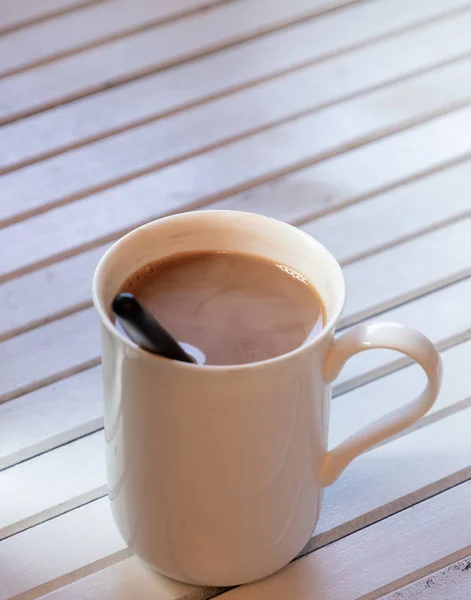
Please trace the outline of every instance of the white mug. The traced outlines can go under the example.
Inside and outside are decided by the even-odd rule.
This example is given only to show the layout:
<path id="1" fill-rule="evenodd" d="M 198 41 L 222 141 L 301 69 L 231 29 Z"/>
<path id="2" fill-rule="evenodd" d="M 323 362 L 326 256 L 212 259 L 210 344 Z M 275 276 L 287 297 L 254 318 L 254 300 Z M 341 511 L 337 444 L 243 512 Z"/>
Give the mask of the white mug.
<path id="1" fill-rule="evenodd" d="M 93 301 L 101 319 L 108 485 L 113 517 L 125 541 L 145 563 L 173 579 L 200 585 L 227 586 L 245 583 L 269 575 L 292 560 L 310 539 L 320 512 L 323 487 L 333 483 L 353 458 L 415 422 L 429 410 L 437 397 L 441 380 L 441 360 L 433 344 L 419 332 L 399 324 L 383 323 L 355 327 L 334 340 L 334 334 L 345 300 L 345 284 L 339 264 L 321 244 L 291 225 L 254 214 L 226 211 L 203 211 L 177 215 L 154 221 L 129 233 L 111 247 L 98 265 L 93 282 Z M 172 361 L 138 348 L 115 328 L 110 312 L 111 301 L 126 278 L 145 264 L 181 252 L 210 250 L 255 254 L 286 265 L 305 275 L 321 296 L 326 312 L 326 324 L 319 335 L 291 352 L 272 359 L 246 365 L 208 366 Z M 327 452 L 331 384 L 351 355 L 373 348 L 386 348 L 401 351 L 421 364 L 429 381 L 419 397 L 359 431 L 335 448 Z"/>

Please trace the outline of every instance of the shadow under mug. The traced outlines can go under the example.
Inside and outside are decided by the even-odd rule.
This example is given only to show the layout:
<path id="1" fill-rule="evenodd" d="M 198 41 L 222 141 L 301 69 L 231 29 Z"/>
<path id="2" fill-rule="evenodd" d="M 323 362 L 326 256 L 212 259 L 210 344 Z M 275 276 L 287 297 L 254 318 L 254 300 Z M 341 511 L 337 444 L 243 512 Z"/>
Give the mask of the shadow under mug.
<path id="1" fill-rule="evenodd" d="M 308 542 L 319 516 L 323 487 L 332 484 L 352 459 L 376 444 L 414 423 L 430 409 L 438 394 L 441 378 L 441 360 L 433 344 L 422 333 L 395 323 L 380 323 L 356 326 L 334 340 L 334 334 L 345 300 L 345 284 L 339 264 L 321 244 L 290 225 L 255 214 L 227 211 L 200 211 L 163 218 L 134 230 L 113 245 L 98 264 L 93 283 L 93 301 L 101 319 L 108 487 L 113 516 L 124 540 L 143 561 L 166 576 L 189 583 L 213 586 L 228 586 L 245 583 L 269 575 L 291 561 Z M 291 352 L 272 359 L 245 365 L 223 366 L 200 366 L 167 360 L 136 347 L 115 328 L 110 313 L 111 301 L 125 279 L 145 264 L 176 253 L 208 250 L 252 253 L 289 266 L 306 276 L 321 296 L 326 310 L 326 323 L 320 335 Z M 331 451 L 327 451 L 329 407 L 332 383 L 350 356 L 376 347 L 400 351 L 419 363 L 429 379 L 422 395 L 357 432 Z"/>

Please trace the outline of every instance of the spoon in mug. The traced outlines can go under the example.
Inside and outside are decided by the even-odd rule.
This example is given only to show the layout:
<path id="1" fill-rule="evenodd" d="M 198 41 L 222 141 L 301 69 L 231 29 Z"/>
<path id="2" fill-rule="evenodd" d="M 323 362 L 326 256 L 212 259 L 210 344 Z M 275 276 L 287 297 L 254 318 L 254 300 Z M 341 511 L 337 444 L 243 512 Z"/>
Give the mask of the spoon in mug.
<path id="1" fill-rule="evenodd" d="M 189 363 L 195 362 L 185 351 L 169 332 L 165 330 L 159 322 L 142 306 L 134 295 L 129 293 L 120 293 L 114 299 L 112 303 L 112 309 L 129 338 L 140 347 L 152 353 L 171 359 Z"/>

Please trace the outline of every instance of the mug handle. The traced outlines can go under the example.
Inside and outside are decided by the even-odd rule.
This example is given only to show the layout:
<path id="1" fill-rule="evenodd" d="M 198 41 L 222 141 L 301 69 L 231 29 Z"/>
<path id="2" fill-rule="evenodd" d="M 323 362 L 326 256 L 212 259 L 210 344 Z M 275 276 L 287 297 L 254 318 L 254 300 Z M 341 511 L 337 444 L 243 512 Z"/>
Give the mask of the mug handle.
<path id="1" fill-rule="evenodd" d="M 373 446 L 405 429 L 427 413 L 437 398 L 441 384 L 442 366 L 440 355 L 431 341 L 417 330 L 395 323 L 381 322 L 372 324 L 358 326 L 348 331 L 334 341 L 327 354 L 324 366 L 324 375 L 326 383 L 330 383 L 337 377 L 347 360 L 354 355 L 365 350 L 378 348 L 395 350 L 404 353 L 417 362 L 424 370 L 428 379 L 425 389 L 418 397 L 395 410 L 390 412 L 356 432 L 330 451 L 326 452 L 321 469 L 321 485 L 326 486 L 331 485 L 353 459 Z"/>

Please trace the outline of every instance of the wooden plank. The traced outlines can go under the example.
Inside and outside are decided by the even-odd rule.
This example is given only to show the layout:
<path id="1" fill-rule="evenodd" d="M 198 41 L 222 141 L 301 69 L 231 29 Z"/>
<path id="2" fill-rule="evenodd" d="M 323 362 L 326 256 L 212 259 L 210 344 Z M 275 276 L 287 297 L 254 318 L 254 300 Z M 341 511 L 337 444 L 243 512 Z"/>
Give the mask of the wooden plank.
<path id="1" fill-rule="evenodd" d="M 344 439 L 367 423 L 377 419 L 388 411 L 398 408 L 408 399 L 418 394 L 425 384 L 425 377 L 421 368 L 414 364 L 373 381 L 336 397 L 331 414 L 331 427 L 329 437 L 329 447 L 336 446 Z M 462 342 L 441 352 L 445 375 L 439 397 L 429 413 L 407 431 L 422 427 L 442 418 L 471 406 L 471 392 L 467 378 L 462 377 L 471 361 L 471 341 Z"/>
<path id="2" fill-rule="evenodd" d="M 418 500 L 426 494 L 441 490 L 458 481 L 462 481 L 471 474 L 471 468 L 468 464 L 468 452 L 471 448 L 471 439 L 468 434 L 471 423 L 471 408 L 410 433 L 404 440 L 398 439 L 382 448 L 376 449 L 371 457 L 363 457 L 360 466 L 353 464 L 334 488 L 327 490 L 328 505 L 316 531 L 317 539 L 311 543 L 317 547 L 333 539 L 372 518 L 373 513 L 384 518 L 385 514 Z M 105 494 L 105 462 L 103 432 L 98 432 L 44 454 L 0 473 L 0 486 L 5 492 L 1 500 L 2 519 L 0 533 L 2 539 Z M 361 426 L 403 403 L 406 395 L 412 397 L 410 378 L 401 371 L 360 388 L 360 399 L 356 390 L 333 402 L 332 407 L 330 446 L 342 440 L 346 434 L 345 421 L 353 417 L 356 422 L 349 430 L 356 430 L 360 421 Z M 439 406 L 453 406 L 457 412 L 463 408 L 463 397 L 470 404 L 469 390 L 464 392 L 461 377 L 455 385 L 451 384 L 440 393 Z M 372 478 L 380 489 L 373 494 L 365 495 L 355 491 L 355 486 L 363 485 Z M 470 357 L 469 343 L 466 357 L 462 347 L 445 357 L 445 370 L 457 354 L 462 363 Z M 25 494 L 33 476 L 38 477 L 43 484 L 33 496 Z M 423 458 L 421 449 L 432 443 L 435 439 L 429 461 Z M 382 397 L 381 408 L 368 415 L 367 408 Z M 408 456 L 406 477 L 399 457 Z M 374 464 L 384 464 L 384 470 L 380 474 Z M 353 500 L 345 504 L 345 498 L 352 496 Z M 355 418 L 356 412 L 364 419 Z M 345 412 L 346 405 L 351 407 Z"/>
<path id="3" fill-rule="evenodd" d="M 1 423 L 5 424 L 0 430 L 5 442 L 0 457 L 0 463 L 13 464 L 17 457 L 31 456 L 38 452 L 56 446 L 56 440 L 62 443 L 95 430 L 101 423 L 101 378 L 97 368 L 89 375 L 83 374 L 65 379 L 54 385 L 42 388 L 0 407 Z M 463 281 L 391 310 L 381 317 L 419 328 L 436 343 L 444 347 L 469 337 L 469 314 L 468 299 L 471 295 L 471 277 Z M 335 396 L 408 363 L 395 353 L 377 351 L 357 356 L 349 362 L 334 385 Z M 77 418 L 63 421 L 59 410 L 56 421 L 48 417 L 49 407 L 57 397 L 61 398 L 61 407 L 66 413 L 70 402 L 70 410 Z M 374 415 L 383 408 L 381 404 L 373 410 L 373 401 L 369 401 L 365 410 L 351 405 L 353 413 L 349 417 L 353 425 L 366 420 L 366 414 L 370 409 Z M 13 424 L 13 419 L 19 419 L 18 414 L 23 414 L 22 421 L 17 420 L 19 431 Z M 416 380 L 412 378 L 410 394 L 415 391 Z M 16 407 L 18 411 L 9 418 L 4 417 Z M 345 436 L 345 426 L 339 429 L 340 438 Z M 445 402 L 441 409 L 448 415 Z M 467 405 L 464 395 L 460 402 Z M 24 436 L 32 440 L 24 442 Z M 420 370 L 417 376 L 420 380 L 421 374 Z M 84 384 L 81 377 L 87 378 Z"/>
<path id="4" fill-rule="evenodd" d="M 406 587 L 381 597 L 381 600 L 442 600 L 446 598 L 457 600 L 468 600 L 471 596 L 471 556 L 456 562 L 445 568 L 433 573 Z"/>
<path id="5" fill-rule="evenodd" d="M 351 600 L 375 591 L 393 581 L 415 572 L 428 568 L 430 564 L 445 560 L 451 562 L 457 554 L 460 558 L 470 553 L 471 530 L 469 520 L 465 518 L 471 498 L 471 483 L 466 483 L 359 532 L 291 564 L 276 574 L 262 581 L 234 589 L 221 597 L 225 600 L 274 600 L 288 598 L 295 600 Z"/>
<path id="6" fill-rule="evenodd" d="M 97 0 L 29 0 L 26 2 L 20 2 L 17 0 L 0 0 L 0 33 L 4 33 L 21 27 L 66 13 L 69 11 L 89 5 L 97 2 Z"/>
<path id="7" fill-rule="evenodd" d="M 413 299 L 446 283 L 457 280 L 471 274 L 471 263 L 466 248 L 471 244 L 471 217 L 463 220 L 347 266 L 344 271 L 349 293 L 342 325 L 351 324 L 385 310 L 400 302 Z M 0 363 L 0 400 L 6 401 L 30 390 L 97 363 L 99 354 L 99 345 L 97 320 L 91 307 L 83 311 L 50 323 L 0 343 L 0 350 L 7 359 Z M 337 386 L 351 385 L 358 377 L 369 378 L 377 368 L 389 368 L 395 357 L 388 351 L 377 351 L 373 353 L 363 353 L 355 357 L 345 367 L 338 380 Z M 407 323 L 410 314 L 414 315 L 419 329 L 423 329 L 433 340 L 437 340 L 436 330 L 448 330 L 450 319 L 442 319 L 440 323 L 430 317 L 434 312 L 425 312 L 428 302 L 436 303 L 436 295 L 401 307 L 400 317 Z M 468 329 L 463 323 L 462 301 L 455 301 L 452 311 L 452 317 L 461 323 L 461 332 Z M 46 349 L 38 355 L 28 351 L 32 347 Z M 373 280 L 376 285 L 366 287 L 364 283 L 368 279 Z M 436 294 L 444 294 L 450 292 L 446 289 Z"/>
<path id="8" fill-rule="evenodd" d="M 5 539 L 23 530 L 34 526 L 55 516 L 59 505 L 61 514 L 106 494 L 105 446 L 103 432 L 101 431 L 17 465 L 0 473 L 0 488 L 2 492 L 0 499 L 0 539 Z M 35 492 L 31 494 L 31 483 L 34 479 L 39 483 Z"/>
<path id="9" fill-rule="evenodd" d="M 466 161 L 446 169 L 388 191 L 302 225 L 302 229 L 326 245 L 342 265 L 350 264 L 393 246 L 410 240 L 417 235 L 471 216 L 471 200 L 465 190 L 471 183 L 471 163 Z"/>
<path id="10" fill-rule="evenodd" d="M 361 528 L 360 532 L 337 543 L 350 555 L 347 544 L 353 544 L 352 551 L 354 555 L 363 557 L 360 562 L 356 561 L 348 571 L 349 578 L 358 568 L 368 568 L 370 559 L 368 539 L 383 544 L 384 551 L 392 551 L 389 536 L 395 531 L 402 535 L 402 515 L 411 515 L 422 525 L 429 522 L 428 516 L 420 517 L 421 508 L 437 501 L 435 497 L 393 517 L 391 525 L 384 530 L 385 517 L 470 476 L 470 468 L 466 460 L 471 442 L 468 434 L 471 416 L 471 409 L 459 414 L 455 415 L 365 454 L 354 462 L 336 484 L 327 490 L 324 506 L 318 528 L 307 550 L 330 543 L 331 545 L 310 556 L 324 556 L 324 552 L 335 545 L 333 541 Z M 113 526 L 107 512 L 107 500 L 100 500 L 10 537 L 0 543 L 0 556 L 5 557 L 0 571 L 6 586 L 5 596 L 17 594 L 53 578 L 64 577 L 69 569 L 78 569 L 77 561 L 87 564 L 100 559 L 96 557 L 106 543 L 111 547 L 109 553 L 119 551 Z M 452 517 L 446 527 L 439 519 L 437 526 L 446 530 L 447 544 L 436 543 L 433 548 L 441 548 L 444 556 L 455 551 L 448 543 L 462 544 L 461 535 L 448 527 L 452 522 L 459 531 L 459 513 L 453 507 L 454 490 L 436 498 L 447 497 L 447 511 L 442 511 Z M 41 557 L 48 554 L 50 547 L 61 557 L 41 569 Z M 27 577 L 16 579 L 14 566 L 19 556 Z M 117 585 L 115 577 L 119 578 L 120 568 L 103 576 L 108 585 Z M 77 585 L 79 590 L 90 589 L 94 599 L 92 581 Z M 411 571 L 418 569 L 421 552 L 416 552 L 417 556 L 411 564 Z M 415 534 L 419 540 L 423 532 L 413 528 L 407 535 L 406 540 Z M 365 544 L 362 552 L 357 552 L 356 536 L 361 538 L 358 543 Z M 424 453 L 424 449 L 436 444 L 436 453 Z M 59 542 L 55 537 L 57 530 L 64 534 Z M 466 499 L 469 495 L 469 484 L 454 489 L 466 488 Z M 382 521 L 371 528 L 364 528 L 380 519 Z M 325 600 L 330 597 L 340 600 L 335 596 L 319 596 Z M 70 538 L 74 539 L 73 547 L 69 548 Z M 406 520 L 407 528 L 415 521 Z M 96 549 L 95 537 L 101 541 Z M 325 571 L 331 573 L 337 571 L 330 568 Z M 44 553 L 38 549 L 45 545 Z M 76 588 L 69 593 L 79 593 Z M 369 529 L 373 530 L 364 538 Z"/>
<path id="11" fill-rule="evenodd" d="M 14 397 L 95 365 L 99 363 L 99 352 L 100 340 L 98 319 L 93 308 L 89 308 L 76 314 L 51 323 L 18 336 L 0 344 L 0 354 L 2 358 L 0 370 L 4 378 L 2 391 L 4 401 Z"/>
<path id="12" fill-rule="evenodd" d="M 436 288 L 439 281 L 443 285 L 455 281 L 471 274 L 471 264 L 468 253 L 471 248 L 471 218 L 467 217 L 449 225 L 375 254 L 350 265 L 344 269 L 346 284 L 349 291 L 344 313 L 353 315 L 356 322 L 376 312 L 381 312 Z M 363 284 L 370 274 L 374 282 L 374 290 Z"/>
<path id="13" fill-rule="evenodd" d="M 0 312 L 0 341 L 34 327 L 42 325 L 50 321 L 91 306 L 91 283 L 93 272 L 101 257 L 110 244 L 106 244 L 93 250 L 79 254 L 63 261 L 35 271 L 21 277 L 0 284 L 0 295 L 4 302 L 5 310 Z M 35 290 L 37 294 L 31 294 L 31 290 Z"/>
<path id="14" fill-rule="evenodd" d="M 80 200 L 70 201 L 107 185 L 102 180 L 108 163 L 116 175 L 125 169 L 123 159 L 133 169 L 133 160 L 141 161 L 151 148 L 136 141 L 137 129 L 123 134 L 112 152 L 100 151 L 100 146 L 108 147 L 112 140 L 105 140 L 94 145 L 98 150 L 91 155 L 88 148 L 74 150 L 69 153 L 0 177 L 0 196 L 7 194 L 11 201 L 1 206 L 1 217 L 11 219 L 20 212 L 44 211 L 51 201 L 55 204 L 68 201 L 65 205 L 0 230 L 0 243 L 5 249 L 0 258 L 0 277 L 11 277 L 46 263 L 53 256 L 66 256 L 78 247 L 107 240 L 158 214 L 167 213 L 198 205 L 275 175 L 277 171 L 293 167 L 298 162 L 313 162 L 379 138 L 467 102 L 471 99 L 471 58 L 370 93 L 277 126 L 124 183 Z M 230 97 L 217 101 L 219 108 L 209 104 L 155 123 L 155 127 L 143 127 L 143 134 L 150 143 L 149 131 L 153 132 L 154 146 L 152 155 L 172 145 L 187 144 L 192 135 L 192 128 L 200 132 L 219 114 L 222 121 L 247 122 L 247 114 L 260 87 L 245 93 L 252 100 L 246 104 L 234 103 L 234 112 L 226 110 Z M 404 103 L 404 98 L 425 87 L 434 91 L 417 103 Z M 465 127 L 471 111 L 468 107 L 461 115 Z M 17 239 L 32 240 L 18 248 Z M 124 200 L 130 197 L 137 198 L 132 204 Z M 88 190 L 83 189 L 83 181 L 87 181 Z"/>
<path id="15" fill-rule="evenodd" d="M 428 294 L 368 319 L 364 323 L 383 321 L 395 321 L 420 330 L 426 335 L 441 349 L 466 340 L 470 338 L 469 323 L 469 308 L 468 299 L 471 292 L 471 278 L 467 278 L 461 281 Z M 402 355 L 391 351 L 383 350 L 376 350 L 372 352 L 367 352 L 356 355 L 345 366 L 333 386 L 337 395 L 346 391 L 407 364 L 412 361 Z M 341 324 L 347 324 L 349 320 L 348 313 Z M 351 319 L 356 322 L 356 317 Z M 366 270 L 364 275 L 368 277 Z"/>
<path id="16" fill-rule="evenodd" d="M 260 145 L 274 137 L 293 136 L 293 145 L 303 129 L 321 132 L 320 123 L 327 121 L 331 127 L 318 142 L 304 142 L 303 149 L 307 156 L 323 155 L 341 144 L 358 145 L 357 138 L 376 136 L 378 129 L 390 133 L 391 129 L 400 128 L 416 119 L 423 120 L 441 110 L 449 110 L 451 106 L 460 105 L 471 97 L 471 86 L 456 86 L 457 81 L 470 79 L 471 59 L 464 60 L 374 92 L 367 95 L 275 127 L 279 123 L 310 111 L 317 101 L 318 89 L 323 83 L 317 79 L 318 66 L 292 73 L 258 86 L 172 116 L 156 121 L 77 149 L 6 175 L 0 179 L 0 193 L 8 192 L 12 202 L 0 212 L 5 221 L 21 215 L 45 211 L 48 206 L 62 204 L 150 172 L 169 164 L 254 132 L 269 129 L 255 136 Z M 435 90 L 420 106 L 416 103 L 397 106 L 402 97 L 415 93 L 423 87 Z M 361 113 L 362 122 L 345 129 L 344 139 L 339 130 L 332 130 L 332 120 L 347 121 L 353 114 Z M 380 104 L 394 104 L 397 108 L 393 111 L 377 111 L 366 117 L 364 113 Z M 258 176 L 262 175 L 270 164 L 270 157 L 258 159 Z M 300 160 L 298 151 L 285 148 L 286 160 Z M 247 138 L 234 147 L 242 149 L 254 138 Z M 218 160 L 220 153 L 216 148 L 213 160 Z M 185 162 L 182 166 L 183 174 L 188 168 Z M 214 187 L 221 186 L 221 182 L 215 182 Z M 253 109 L 263 106 L 263 111 Z"/>
<path id="17" fill-rule="evenodd" d="M 266 183 L 246 187 L 242 192 L 212 203 L 208 208 L 244 210 L 260 213 L 309 228 L 308 222 L 331 212 L 339 211 L 350 205 L 364 200 L 404 183 L 408 183 L 435 171 L 471 158 L 471 146 L 468 142 L 471 128 L 467 123 L 470 118 L 469 110 L 464 108 L 407 130 L 326 159 L 311 166 L 292 167 L 292 172 L 268 179 Z M 465 132 L 463 138 L 459 132 Z M 287 202 L 287 197 L 293 201 Z"/>
<path id="18" fill-rule="evenodd" d="M 468 135 L 454 136 L 453 131 L 467 132 L 467 109 L 464 118 L 461 111 L 372 144 L 364 146 L 248 191 L 211 204 L 211 208 L 247 210 L 294 222 L 303 221 L 317 210 L 320 214 L 373 195 L 376 191 L 387 188 L 447 161 L 451 161 L 471 147 Z M 456 218 L 466 210 L 469 166 L 467 161 L 381 195 L 329 216 L 303 225 L 303 229 L 319 238 L 327 245 L 342 264 L 347 264 L 357 258 L 428 228 L 433 228 L 441 222 Z M 94 268 L 109 244 L 7 282 L 0 284 L 0 295 L 5 299 L 7 309 L 0 314 L 0 340 L 30 327 L 40 325 L 52 318 L 65 315 L 91 304 L 90 295 L 90 282 Z M 358 229 L 349 228 L 348 244 L 344 244 L 335 222 L 345 224 L 345 212 L 350 222 L 358 224 Z M 407 207 L 408 219 L 396 219 Z M 365 233 L 365 226 L 370 220 L 376 224 Z M 34 296 L 29 293 L 30 288 L 39 291 Z M 295 202 L 286 202 L 286 198 L 295 198 Z M 57 221 L 67 220 L 67 214 Z M 471 119 L 468 126 L 471 135 Z"/>
<path id="19" fill-rule="evenodd" d="M 0 111 L 0 124 L 43 110 L 78 97 L 98 91 L 208 53 L 225 46 L 240 42 L 312 17 L 339 6 L 349 3 L 353 0 L 296 0 L 288 4 L 282 0 L 238 0 L 238 2 L 220 5 L 209 11 L 198 14 L 155 28 L 143 31 L 41 66 L 24 73 L 18 73 L 0 81 L 0 96 L 2 100 Z M 396 20 L 402 23 L 440 15 L 465 6 L 464 0 L 449 0 L 450 6 L 444 9 L 439 0 L 429 0 L 432 6 L 411 10 L 412 14 Z"/>
<path id="20" fill-rule="evenodd" d="M 35 456 L 97 430 L 103 427 L 102 389 L 100 367 L 94 367 L 22 396 L 14 401 L 0 404 L 0 470 Z"/>
<path id="21" fill-rule="evenodd" d="M 166 600 L 180 598 L 184 600 L 206 600 L 213 597 L 218 590 L 210 588 L 195 588 L 188 585 L 186 590 L 182 584 L 164 578 L 146 568 L 140 560 L 135 557 L 131 557 L 104 570 L 89 576 L 74 583 L 44 596 L 44 600 L 74 599 L 81 600 L 85 598 L 105 600 L 117 600 L 132 598 L 132 600 Z"/>
<path id="22" fill-rule="evenodd" d="M 421 501 L 468 479 L 471 475 L 468 456 L 471 446 L 469 431 L 471 412 L 470 408 L 428 425 L 374 449 L 352 462 L 337 482 L 325 490 L 325 501 L 314 537 L 308 544 L 307 550 L 318 548 Z M 334 410 L 340 410 L 335 401 L 332 405 Z M 401 387 L 395 391 L 401 394 Z M 438 438 L 443 433 L 446 437 Z M 390 409 L 386 406 L 383 412 Z"/>
<path id="23" fill-rule="evenodd" d="M 5 600 L 32 589 L 29 599 L 41 596 L 41 586 L 62 577 L 66 582 L 100 569 L 101 564 L 112 564 L 122 557 L 130 556 L 111 519 L 107 498 L 89 504 L 63 515 L 58 519 L 52 519 L 21 534 L 9 538 L 0 542 L 0 579 L 2 583 L 0 590 L 0 599 Z"/>
<path id="24" fill-rule="evenodd" d="M 13 32 L 0 38 L 0 78 L 5 76 L 84 49 L 127 35 L 140 29 L 149 27 L 208 8 L 224 0 L 178 0 L 170 4 L 164 0 L 113 0 L 93 4 L 79 11 L 70 12 L 55 19 L 51 19 Z"/>
<path id="25" fill-rule="evenodd" d="M 200 59 L 136 81 L 16 122 L 3 127 L 0 149 L 0 172 L 19 166 L 91 140 L 156 118 L 181 107 L 243 86 L 306 64 L 316 83 L 316 106 L 328 103 L 413 71 L 426 68 L 441 61 L 451 60 L 469 52 L 469 34 L 471 12 L 467 11 L 379 41 L 372 46 L 362 44 L 356 50 L 338 55 L 345 47 L 345 38 L 335 36 L 339 46 L 332 59 L 310 66 L 313 61 L 322 57 L 323 47 L 311 43 L 319 34 L 319 20 L 312 20 L 219 52 Z M 324 18 L 323 27 L 333 33 L 341 28 L 342 11 Z M 447 44 L 435 44 L 436 37 L 447 38 Z M 371 38 L 371 30 L 366 30 L 365 35 Z M 399 57 L 408 55 L 406 63 Z M 192 81 L 192 86 L 185 85 L 185 81 Z"/>

